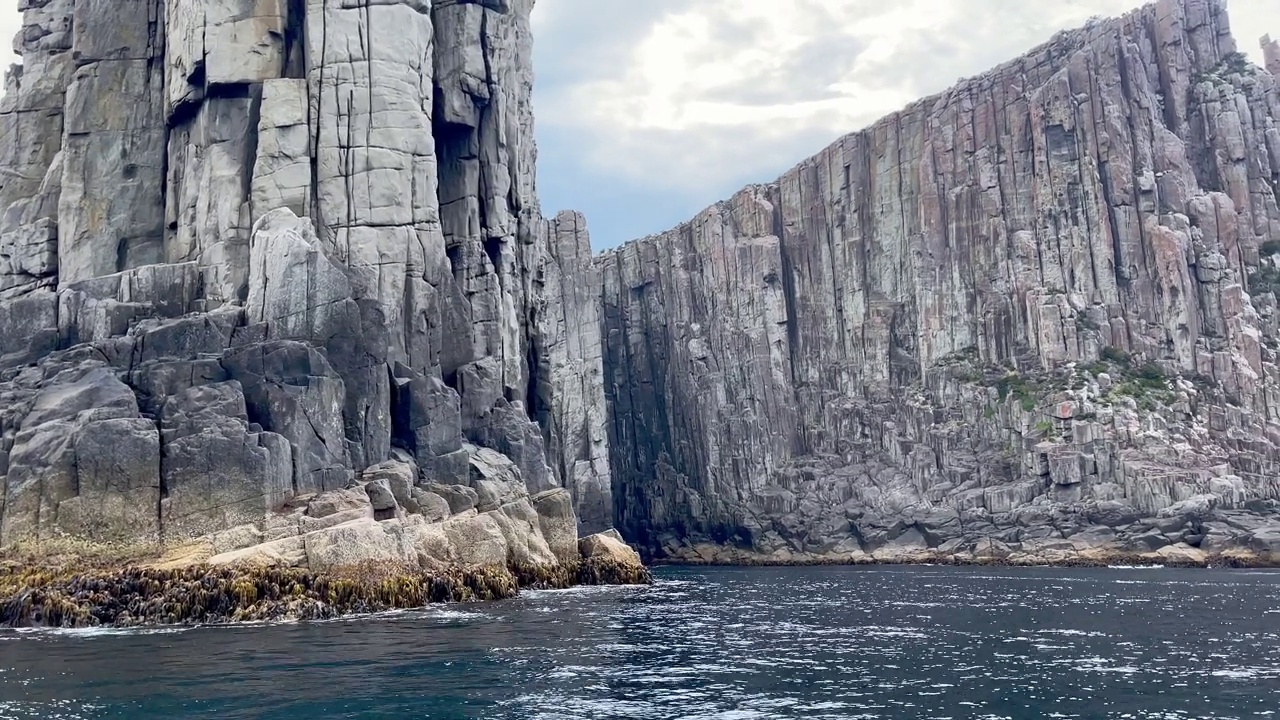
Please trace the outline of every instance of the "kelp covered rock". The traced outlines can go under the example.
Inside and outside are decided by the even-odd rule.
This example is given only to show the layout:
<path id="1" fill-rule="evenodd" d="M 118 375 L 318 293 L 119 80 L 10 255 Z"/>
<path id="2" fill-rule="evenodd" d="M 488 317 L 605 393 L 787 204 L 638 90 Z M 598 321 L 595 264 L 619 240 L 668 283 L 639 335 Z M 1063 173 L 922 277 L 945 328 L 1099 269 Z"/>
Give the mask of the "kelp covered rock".
<path id="1" fill-rule="evenodd" d="M 92 570 L 80 573 L 10 566 L 0 568 L 0 624 L 15 627 L 50 627 L 129 626 L 151 624 L 214 624 L 241 621 L 332 618 L 347 614 L 421 607 L 432 603 L 503 599 L 515 596 L 519 588 L 514 574 L 505 568 L 484 567 L 412 572 L 393 565 L 366 564 L 323 575 L 295 568 L 190 566 L 177 569 L 130 567 L 115 571 Z"/>
<path id="2" fill-rule="evenodd" d="M 638 553 L 623 540 L 616 530 L 609 530 L 583 538 L 579 542 L 579 548 L 584 561 L 578 575 L 582 584 L 646 584 L 652 582 L 651 574 L 644 565 Z"/>

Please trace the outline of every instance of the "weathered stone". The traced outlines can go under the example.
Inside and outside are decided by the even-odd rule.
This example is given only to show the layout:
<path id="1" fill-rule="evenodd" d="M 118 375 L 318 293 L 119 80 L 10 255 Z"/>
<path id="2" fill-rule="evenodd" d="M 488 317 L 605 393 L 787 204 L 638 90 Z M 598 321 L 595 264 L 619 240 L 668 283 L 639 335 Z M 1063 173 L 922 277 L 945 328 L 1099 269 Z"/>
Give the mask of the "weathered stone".
<path id="1" fill-rule="evenodd" d="M 221 361 L 229 376 L 240 383 L 244 389 L 249 419 L 266 430 L 284 436 L 293 448 L 294 485 L 297 492 L 321 492 L 344 487 L 351 477 L 351 462 L 347 452 L 342 417 L 346 396 L 344 383 L 319 351 L 305 343 L 290 341 L 270 341 L 231 350 L 224 354 Z"/>
<path id="2" fill-rule="evenodd" d="M 411 495 L 418 507 L 418 511 L 428 522 L 438 522 L 448 518 L 452 511 L 447 500 L 436 493 L 414 488 Z"/>
<path id="3" fill-rule="evenodd" d="M 159 435 L 153 422 L 143 418 L 121 418 L 88 423 L 79 430 L 75 438 L 77 496 L 58 505 L 58 526 L 66 533 L 99 541 L 118 541 L 155 540 L 159 537 L 159 512 L 161 496 L 161 464 Z"/>
<path id="4" fill-rule="evenodd" d="M 568 563 L 573 561 L 578 550 L 578 531 L 573 507 L 574 499 L 568 491 L 562 488 L 558 488 L 539 493 L 531 498 L 533 507 L 536 511 L 542 534 L 545 538 L 551 550 L 561 562 Z"/>
<path id="5" fill-rule="evenodd" d="M 449 486 L 441 485 L 430 485 L 429 490 L 446 501 L 451 514 L 459 514 L 476 508 L 479 500 L 478 493 L 473 488 L 456 485 Z"/>
<path id="6" fill-rule="evenodd" d="M 331 571 L 336 568 L 353 567 L 369 562 L 396 563 L 409 566 L 417 566 L 417 556 L 415 551 L 402 542 L 402 536 L 392 532 L 381 523 L 368 519 L 345 523 L 338 526 L 306 534 L 301 537 L 305 547 L 307 566 L 317 572 Z"/>
<path id="7" fill-rule="evenodd" d="M 643 565 L 639 554 L 625 542 L 615 529 L 585 537 L 579 541 L 579 551 L 584 560 L 603 559 L 622 567 L 643 569 Z"/>
<path id="8" fill-rule="evenodd" d="M 294 494 L 292 452 L 286 438 L 270 432 L 251 432 L 243 393 L 238 382 L 231 382 L 195 387 L 167 399 L 161 414 L 162 458 L 162 479 L 168 495 L 160 502 L 162 531 L 167 539 L 197 536 L 248 523 L 260 523 L 268 512 L 279 508 Z"/>
<path id="9" fill-rule="evenodd" d="M 568 215 L 548 224 L 537 212 L 531 106 L 531 0 L 475 3 L 379 2 L 366 7 L 318 0 L 41 0 L 22 3 L 21 67 L 9 73 L 0 111 L 0 428 L 0 542 L 64 530 L 96 538 L 133 528 L 137 539 L 206 536 L 218 554 L 307 565 L 302 549 L 270 544 L 389 514 L 396 533 L 476 507 L 503 513 L 500 530 L 518 562 L 546 561 L 539 518 L 524 499 L 572 478 L 592 499 L 596 524 L 607 523 L 608 488 L 594 273 L 583 219 Z M 236 548 L 249 538 L 217 533 L 252 526 L 262 531 L 263 549 Z M 442 535 L 429 533 L 431 549 L 411 553 L 443 563 Z M 77 444 L 100 449 L 101 464 L 78 460 Z M 338 551 L 318 550 L 319 564 L 339 563 Z M 347 486 L 359 476 L 375 491 L 376 510 L 364 488 Z M 450 487 L 437 494 L 414 486 L 422 481 Z"/>
<path id="10" fill-rule="evenodd" d="M 455 554 L 454 559 L 463 565 L 483 566 L 490 565 L 505 566 L 508 558 L 508 542 L 495 513 L 467 514 L 447 520 L 443 523 L 445 533 L 452 545 Z"/>
<path id="11" fill-rule="evenodd" d="M 964 528 L 1010 544 L 1096 523 L 1117 528 L 1210 492 L 1231 508 L 1280 495 L 1280 437 L 1273 428 L 1280 379 L 1276 311 L 1280 201 L 1270 175 L 1280 166 L 1280 97 L 1274 77 L 1243 62 L 1229 31 L 1225 3 L 1214 0 L 1162 0 L 1116 19 L 1058 33 L 1045 46 L 842 138 L 770 183 L 750 186 L 678 227 L 625 245 L 598 256 L 612 483 L 621 531 L 661 556 L 667 535 L 681 536 L 679 547 L 747 542 L 757 557 L 776 554 L 779 538 L 790 552 L 823 554 L 853 538 L 872 548 L 917 541 L 906 528 L 921 509 L 986 510 L 987 517 Z M 1029 507 L 1041 510 L 1033 521 L 1006 521 Z M 840 506 L 854 527 L 829 517 Z"/>

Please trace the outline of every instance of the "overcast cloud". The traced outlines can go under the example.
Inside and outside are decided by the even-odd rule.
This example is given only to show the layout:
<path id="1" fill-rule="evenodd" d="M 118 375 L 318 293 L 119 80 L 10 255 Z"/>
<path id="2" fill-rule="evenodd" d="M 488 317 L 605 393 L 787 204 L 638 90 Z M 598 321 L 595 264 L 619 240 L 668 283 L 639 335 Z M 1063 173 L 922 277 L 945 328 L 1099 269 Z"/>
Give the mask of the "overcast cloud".
<path id="1" fill-rule="evenodd" d="M 1060 29 L 1080 25 L 1092 15 L 1118 15 L 1143 4 L 1138 0 L 721 0 L 538 0 L 534 21 L 540 192 L 545 212 L 570 207 L 586 212 L 597 249 L 669 228 L 746 184 L 769 180 L 846 132 L 858 129 L 920 97 L 943 90 L 961 77 L 980 73 L 1035 46 Z M 1259 63 L 1258 38 L 1266 32 L 1280 36 L 1280 3 L 1275 0 L 1229 0 L 1233 26 L 1240 47 Z M 16 10 L 0 10 L 0 35 L 11 37 L 19 27 Z"/>

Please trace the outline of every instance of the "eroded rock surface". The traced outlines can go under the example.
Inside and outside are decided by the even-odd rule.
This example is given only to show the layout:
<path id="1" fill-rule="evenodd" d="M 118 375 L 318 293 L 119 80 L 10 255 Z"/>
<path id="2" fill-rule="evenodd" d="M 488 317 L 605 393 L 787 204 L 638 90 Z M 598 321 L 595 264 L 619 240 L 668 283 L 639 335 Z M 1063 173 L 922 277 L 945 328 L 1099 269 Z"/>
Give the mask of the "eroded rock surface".
<path id="1" fill-rule="evenodd" d="M 323 569 L 357 559 L 556 563 L 577 535 L 576 506 L 590 532 L 609 526 L 611 507 L 599 341 L 589 248 L 581 215 L 543 220 L 534 190 L 530 0 L 503 3 L 301 0 L 22 0 L 21 64 L 9 72 L 0 114 L 0 545 L 69 533 L 97 541 L 178 541 L 215 536 L 219 550 Z M 565 503 L 533 502 L 531 494 L 565 492 Z"/>
<path id="2" fill-rule="evenodd" d="M 1229 32 L 1225 3 L 1214 0 L 1161 0 L 1120 18 L 1061 33 L 1026 55 L 847 136 L 771 183 L 749 187 L 672 231 L 630 243 L 601 257 L 606 386 L 617 520 L 624 535 L 660 556 L 707 560 L 770 558 L 781 562 L 833 558 L 1066 556 L 1088 550 L 1217 553 L 1267 542 L 1280 519 L 1280 314 L 1280 91 L 1273 73 L 1247 63 Z"/>

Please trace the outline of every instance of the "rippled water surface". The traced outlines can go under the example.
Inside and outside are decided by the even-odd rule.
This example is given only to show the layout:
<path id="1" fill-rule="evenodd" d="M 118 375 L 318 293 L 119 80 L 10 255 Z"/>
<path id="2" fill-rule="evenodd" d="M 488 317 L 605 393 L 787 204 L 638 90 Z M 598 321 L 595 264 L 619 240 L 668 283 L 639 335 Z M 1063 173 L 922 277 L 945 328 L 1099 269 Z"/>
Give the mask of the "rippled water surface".
<path id="1" fill-rule="evenodd" d="M 1247 571 L 973 569 L 911 568 L 660 569 L 656 586 L 529 593 L 517 600 L 326 623 L 176 630 L 0 633 L 0 718 L 244 718 L 288 720 L 318 718 L 483 718 L 487 719 L 670 718 L 1237 718 L 1276 717 L 1280 710 L 1280 574 Z"/>

